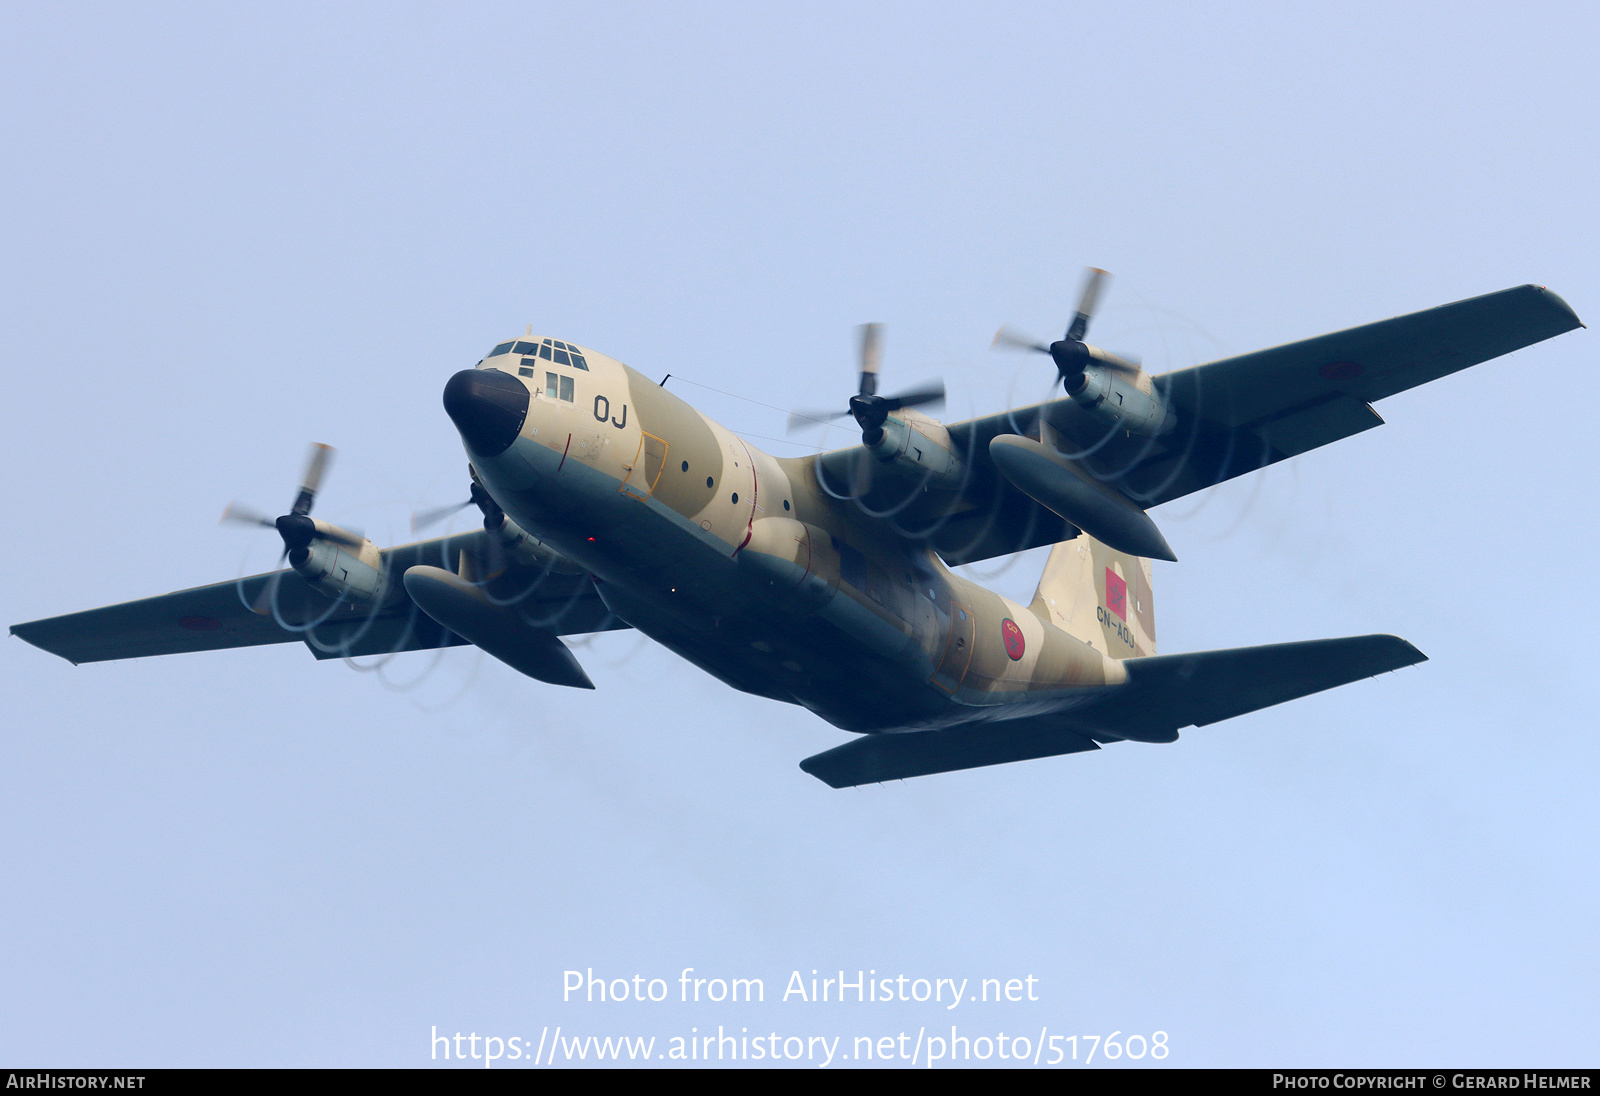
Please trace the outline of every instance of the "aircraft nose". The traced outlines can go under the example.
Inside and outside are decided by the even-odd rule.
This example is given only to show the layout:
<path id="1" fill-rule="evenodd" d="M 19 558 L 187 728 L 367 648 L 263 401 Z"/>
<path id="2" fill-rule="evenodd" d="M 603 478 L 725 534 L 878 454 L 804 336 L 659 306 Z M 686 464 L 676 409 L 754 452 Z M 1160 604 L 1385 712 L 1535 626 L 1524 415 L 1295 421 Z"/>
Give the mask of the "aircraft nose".
<path id="1" fill-rule="evenodd" d="M 491 457 L 503 453 L 518 437 L 529 407 L 529 391 L 518 379 L 496 369 L 469 369 L 456 373 L 446 384 L 443 395 L 444 407 L 470 450 L 478 456 Z"/>

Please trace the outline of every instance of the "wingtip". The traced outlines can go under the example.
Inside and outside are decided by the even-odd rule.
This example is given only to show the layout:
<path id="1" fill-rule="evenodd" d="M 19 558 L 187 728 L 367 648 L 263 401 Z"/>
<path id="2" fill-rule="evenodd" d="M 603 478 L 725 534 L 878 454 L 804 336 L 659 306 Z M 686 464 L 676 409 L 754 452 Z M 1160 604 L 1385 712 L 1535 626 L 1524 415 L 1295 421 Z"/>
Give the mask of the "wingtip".
<path id="1" fill-rule="evenodd" d="M 1542 285 L 1530 284 L 1528 288 L 1535 290 L 1549 303 L 1571 320 L 1571 327 L 1566 329 L 1579 328 L 1587 329 L 1587 325 L 1582 322 L 1570 305 L 1557 293 Z"/>
<path id="2" fill-rule="evenodd" d="M 1395 669 L 1403 668 L 1407 666 L 1420 664 L 1429 660 L 1428 656 L 1402 637 L 1390 634 L 1382 634 L 1373 638 L 1391 642 L 1395 646 L 1395 656 L 1409 660 L 1397 662 Z"/>

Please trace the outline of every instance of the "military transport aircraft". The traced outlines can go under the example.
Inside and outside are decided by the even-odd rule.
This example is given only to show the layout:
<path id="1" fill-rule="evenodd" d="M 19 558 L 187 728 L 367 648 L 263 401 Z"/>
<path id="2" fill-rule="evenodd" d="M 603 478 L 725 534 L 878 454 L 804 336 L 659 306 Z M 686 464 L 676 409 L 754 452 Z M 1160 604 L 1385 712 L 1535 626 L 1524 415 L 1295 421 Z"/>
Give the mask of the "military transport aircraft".
<path id="1" fill-rule="evenodd" d="M 1173 742 L 1181 727 L 1211 723 L 1426 660 L 1405 640 L 1377 635 L 1158 656 L 1149 560 L 1176 558 L 1148 511 L 1161 504 L 1381 424 L 1372 402 L 1583 325 L 1561 297 L 1533 284 L 1154 377 L 1132 362 L 1084 342 L 1106 275 L 1092 270 L 1065 337 L 1040 345 L 1003 330 L 996 342 L 1047 354 L 1064 388 L 1063 397 L 946 426 L 920 410 L 943 400 L 940 384 L 890 397 L 877 394 L 877 327 L 865 328 L 858 391 L 845 409 L 797 416 L 796 422 L 850 415 L 861 428 L 861 445 L 799 459 L 774 458 L 699 413 L 663 385 L 590 348 L 532 334 L 498 343 L 478 365 L 449 378 L 442 399 L 470 458 L 471 497 L 484 528 L 387 549 L 309 515 L 331 450 L 316 446 L 291 511 L 275 520 L 234 505 L 224 517 L 276 529 L 288 569 L 11 627 L 28 642 L 77 663 L 301 640 L 321 659 L 474 644 L 526 675 L 549 684 L 593 688 L 562 636 L 632 626 L 737 689 L 802 706 L 859 738 L 801 761 L 801 768 L 836 788 L 1095 749 L 1110 741 Z M 1022 606 L 951 573 L 949 567 L 1052 544 L 1033 602 Z"/>

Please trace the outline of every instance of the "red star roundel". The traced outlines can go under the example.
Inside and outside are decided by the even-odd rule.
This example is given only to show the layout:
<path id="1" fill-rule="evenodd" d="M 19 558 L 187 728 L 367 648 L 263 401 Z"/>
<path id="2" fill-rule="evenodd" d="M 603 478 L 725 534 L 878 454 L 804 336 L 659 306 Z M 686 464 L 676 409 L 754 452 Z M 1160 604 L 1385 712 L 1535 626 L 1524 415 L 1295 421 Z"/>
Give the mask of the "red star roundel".
<path id="1" fill-rule="evenodd" d="M 1016 661 L 1021 659 L 1025 651 L 1025 640 L 1021 629 L 1011 618 L 1004 618 L 1001 626 L 1002 636 L 1006 651 L 1011 660 Z"/>

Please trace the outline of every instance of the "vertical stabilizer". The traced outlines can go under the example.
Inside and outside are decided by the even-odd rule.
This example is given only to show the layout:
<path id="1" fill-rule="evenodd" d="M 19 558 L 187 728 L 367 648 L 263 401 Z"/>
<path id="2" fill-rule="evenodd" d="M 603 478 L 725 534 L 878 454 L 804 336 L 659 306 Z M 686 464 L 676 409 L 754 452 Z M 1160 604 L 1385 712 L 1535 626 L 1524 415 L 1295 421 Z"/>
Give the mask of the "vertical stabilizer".
<path id="1" fill-rule="evenodd" d="M 1056 544 L 1050 553 L 1030 609 L 1036 615 L 1112 658 L 1142 657 L 1157 654 L 1154 623 L 1151 560 L 1115 551 L 1084 533 L 1076 538 Z"/>

